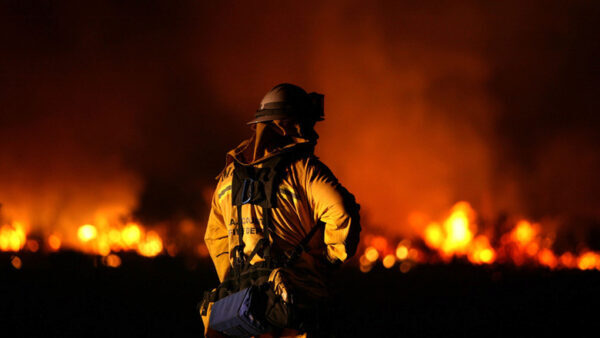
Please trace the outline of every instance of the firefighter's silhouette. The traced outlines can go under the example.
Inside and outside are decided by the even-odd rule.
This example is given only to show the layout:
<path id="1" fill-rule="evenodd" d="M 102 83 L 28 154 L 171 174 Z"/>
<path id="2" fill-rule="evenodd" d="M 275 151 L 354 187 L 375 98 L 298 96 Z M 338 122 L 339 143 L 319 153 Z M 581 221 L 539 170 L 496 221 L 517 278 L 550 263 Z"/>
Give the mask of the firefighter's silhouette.
<path id="1" fill-rule="evenodd" d="M 358 243 L 360 230 L 359 207 L 354 198 L 338 181 L 332 173 L 314 154 L 318 136 L 314 129 L 315 123 L 324 119 L 323 95 L 315 93 L 308 94 L 300 87 L 290 84 L 278 84 L 265 95 L 252 121 L 248 122 L 254 129 L 254 135 L 227 154 L 225 167 L 218 177 L 218 182 L 213 198 L 205 236 L 205 241 L 222 285 L 205 296 L 201 310 L 208 335 L 215 334 L 219 314 L 210 315 L 215 302 L 250 286 L 268 296 L 258 316 L 269 336 L 311 336 L 321 334 L 334 315 L 324 310 L 330 297 L 329 272 L 354 254 Z M 259 331 L 251 331 L 245 335 L 259 335 Z M 229 312 L 228 306 L 221 306 Z"/>

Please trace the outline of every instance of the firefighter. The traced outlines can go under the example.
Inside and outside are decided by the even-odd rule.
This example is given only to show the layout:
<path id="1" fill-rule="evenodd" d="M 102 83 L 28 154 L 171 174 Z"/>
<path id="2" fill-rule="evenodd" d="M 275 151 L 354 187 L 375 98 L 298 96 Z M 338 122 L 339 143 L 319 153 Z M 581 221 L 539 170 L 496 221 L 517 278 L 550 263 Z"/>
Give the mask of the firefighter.
<path id="1" fill-rule="evenodd" d="M 263 98 L 253 120 L 247 123 L 255 130 L 252 137 L 227 153 L 225 167 L 217 178 L 218 182 L 213 198 L 205 236 L 205 242 L 222 285 L 206 295 L 201 312 L 207 335 L 216 334 L 210 313 L 215 301 L 251 285 L 268 284 L 270 295 L 275 295 L 277 304 L 267 316 L 270 329 L 269 336 L 310 336 L 323 331 L 331 321 L 323 310 L 330 298 L 329 283 L 331 271 L 354 254 L 358 244 L 360 228 L 359 207 L 354 198 L 338 181 L 332 173 L 314 154 L 318 136 L 314 129 L 316 122 L 323 120 L 323 94 L 308 93 L 298 86 L 283 83 L 273 87 Z"/>

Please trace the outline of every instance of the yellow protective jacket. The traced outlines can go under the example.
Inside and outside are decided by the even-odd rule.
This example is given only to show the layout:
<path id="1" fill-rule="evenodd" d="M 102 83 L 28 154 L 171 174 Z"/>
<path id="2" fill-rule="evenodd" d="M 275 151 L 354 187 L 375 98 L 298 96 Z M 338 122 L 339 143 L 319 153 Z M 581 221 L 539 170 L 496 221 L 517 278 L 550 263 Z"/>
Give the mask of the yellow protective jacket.
<path id="1" fill-rule="evenodd" d="M 275 194 L 275 207 L 271 209 L 271 224 L 273 236 L 273 246 L 284 251 L 294 248 L 319 221 L 325 224 L 311 239 L 308 245 L 309 251 L 302 254 L 296 262 L 285 271 L 285 278 L 292 290 L 303 290 L 302 294 L 309 294 L 318 299 L 327 297 L 327 273 L 332 264 L 344 262 L 355 253 L 359 238 L 360 226 L 358 211 L 359 207 L 350 193 L 342 187 L 330 170 L 309 151 L 309 155 L 293 161 L 285 166 L 281 182 Z M 269 124 L 258 124 L 255 135 L 228 153 L 226 167 L 218 177 L 218 183 L 214 193 L 205 236 L 205 242 L 216 269 L 219 278 L 222 282 L 232 268 L 233 260 L 233 250 L 238 244 L 237 222 L 238 218 L 236 207 L 232 205 L 232 180 L 235 160 L 244 165 L 260 167 L 265 160 L 283 153 L 314 148 L 314 140 L 307 139 L 299 126 L 280 121 L 275 121 Z M 263 211 L 260 206 L 245 203 L 242 207 L 242 215 L 244 252 L 247 257 L 262 237 L 262 225 Z M 256 254 L 250 264 L 264 260 Z"/>

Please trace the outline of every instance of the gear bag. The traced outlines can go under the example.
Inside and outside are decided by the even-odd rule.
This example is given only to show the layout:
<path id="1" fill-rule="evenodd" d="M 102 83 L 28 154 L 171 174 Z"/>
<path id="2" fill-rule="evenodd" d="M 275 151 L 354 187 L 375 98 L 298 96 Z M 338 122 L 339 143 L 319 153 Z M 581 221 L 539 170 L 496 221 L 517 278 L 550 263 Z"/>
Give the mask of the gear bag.
<path id="1" fill-rule="evenodd" d="M 276 328 L 294 328 L 300 325 L 293 303 L 284 301 L 281 296 L 276 294 L 269 277 L 275 268 L 291 266 L 303 251 L 308 251 L 307 245 L 322 223 L 318 222 L 295 248 L 285 253 L 274 252 L 272 246 L 272 227 L 270 218 L 271 210 L 275 205 L 275 196 L 279 188 L 283 164 L 298 157 L 288 154 L 274 157 L 264 162 L 262 169 L 234 162 L 235 168 L 233 173 L 232 192 L 232 203 L 237 211 L 237 223 L 238 245 L 232 248 L 233 268 L 224 281 L 217 288 L 210 292 L 206 292 L 203 300 L 199 305 L 201 315 L 206 315 L 209 303 L 213 303 L 209 322 L 212 329 L 229 335 L 240 336 L 257 335 L 268 332 Z M 247 257 L 244 253 L 242 214 L 241 209 L 244 204 L 253 204 L 263 207 L 263 237 L 259 240 L 251 253 Z M 251 266 L 250 262 L 257 254 L 265 260 Z"/>
<path id="2" fill-rule="evenodd" d="M 251 286 L 217 301 L 213 306 L 210 317 L 210 326 L 215 330 L 226 334 L 229 336 L 251 336 L 265 333 L 267 328 L 261 319 L 255 316 L 264 310 L 265 302 L 265 297 L 262 297 L 261 290 L 256 286 Z"/>

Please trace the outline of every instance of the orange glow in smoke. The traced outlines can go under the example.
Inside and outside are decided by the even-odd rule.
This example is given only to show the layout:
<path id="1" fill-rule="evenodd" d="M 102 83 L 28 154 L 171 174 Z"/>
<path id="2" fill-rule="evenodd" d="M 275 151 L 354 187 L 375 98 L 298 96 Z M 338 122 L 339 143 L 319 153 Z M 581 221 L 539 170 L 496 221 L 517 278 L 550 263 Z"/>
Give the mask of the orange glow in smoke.
<path id="1" fill-rule="evenodd" d="M 254 106 L 279 74 L 306 80 L 306 88 L 327 94 L 327 121 L 318 127 L 323 139 L 317 150 L 363 206 L 363 234 L 373 238 L 360 244 L 360 269 L 369 270 L 378 262 L 408 273 L 418 264 L 448 262 L 456 258 L 476 264 L 499 264 L 587 269 L 598 265 L 594 252 L 582 252 L 582 242 L 570 253 L 553 249 L 553 242 L 545 242 L 545 228 L 531 220 L 507 218 L 506 229 L 495 229 L 494 218 L 499 211 L 529 210 L 528 203 L 506 197 L 529 196 L 519 189 L 550 179 L 561 184 L 563 176 L 554 178 L 550 159 L 559 159 L 586 136 L 575 135 L 575 143 L 556 141 L 558 155 L 549 147 L 541 147 L 532 161 L 544 163 L 540 178 L 522 186 L 519 171 L 496 174 L 497 165 L 515 158 L 502 156 L 491 146 L 504 138 L 487 136 L 504 112 L 496 101 L 498 92 L 487 87 L 497 76 L 497 63 L 511 65 L 509 56 L 495 58 L 479 51 L 490 37 L 475 30 L 464 36 L 462 26 L 429 40 L 430 27 L 423 27 L 420 10 L 411 13 L 400 27 L 370 15 L 357 32 L 353 21 L 346 27 L 346 13 L 354 13 L 354 5 L 327 6 L 319 16 L 333 18 L 324 31 L 311 24 L 306 26 L 311 45 L 302 66 L 313 73 L 308 78 L 279 62 L 267 62 L 283 58 L 276 51 L 258 65 L 270 64 L 267 75 L 260 77 L 247 76 L 256 72 L 244 62 L 231 63 L 228 55 L 204 53 L 194 46 L 192 54 L 201 52 L 205 62 L 194 62 L 189 78 L 206 73 L 206 86 L 214 104 L 227 100 L 228 119 L 241 121 L 242 115 L 253 113 L 229 108 L 245 102 Z M 36 121 L 26 121 L 40 137 L 14 138 L 23 131 L 16 127 L 6 139 L 14 139 L 14 147 L 8 142 L 9 158 L 28 160 L 14 162 L 15 171 L 24 175 L 10 175 L 2 182 L 19 181 L 0 200 L 6 219 L 24 221 L 24 228 L 0 220 L 0 251 L 18 252 L 25 249 L 34 252 L 74 250 L 89 254 L 126 259 L 125 251 L 151 257 L 167 252 L 170 256 L 191 253 L 203 259 L 210 259 L 197 230 L 205 228 L 188 221 L 172 227 L 175 218 L 186 217 L 187 207 L 177 211 L 167 225 L 151 225 L 130 217 L 153 203 L 145 205 L 146 193 L 159 192 L 146 179 L 168 173 L 187 173 L 188 146 L 174 152 L 169 149 L 186 138 L 171 138 L 175 143 L 166 143 L 154 135 L 136 132 L 140 124 L 175 135 L 186 135 L 187 129 L 171 123 L 167 114 L 140 114 L 137 100 L 147 98 L 157 104 L 169 95 L 157 95 L 163 86 L 150 81 L 133 100 L 110 100 L 100 109 L 110 116 L 84 125 L 92 127 L 84 142 L 78 142 L 80 120 L 72 118 L 89 97 L 68 100 L 50 110 L 60 112 Z M 63 87 L 32 97 L 44 108 L 69 97 L 68 83 L 78 84 L 82 71 L 62 72 L 75 77 Z M 479 23 L 479 9 L 465 11 L 460 6 L 443 15 L 440 22 Z M 214 181 L 193 178 L 194 184 L 201 184 L 206 203 L 199 210 L 210 205 Z M 478 199 L 488 219 L 477 219 L 471 204 L 453 199 L 458 197 Z M 137 75 L 125 80 L 116 75 L 118 86 L 137 88 L 146 77 Z M 242 135 L 222 129 L 218 144 L 229 144 Z M 192 178 L 165 174 L 167 188 Z M 395 39 L 390 32 L 398 29 L 411 34 Z M 46 121 L 61 127 L 46 135 Z M 52 74 L 40 77 L 40 89 L 45 87 Z M 230 81 L 231 74 L 246 74 L 240 81 Z M 108 77 L 98 82 L 102 88 L 113 79 Z M 35 235 L 40 247 L 26 241 Z M 557 161 L 563 169 L 574 162 Z M 466 42 L 454 46 L 455 35 Z M 208 175 L 211 164 L 197 174 Z M 188 188 L 172 192 L 187 196 Z M 106 145 L 101 135 L 113 135 Z M 136 144 L 121 151 L 119 144 Z M 150 150 L 136 155 L 131 149 Z M 272 30 L 276 38 L 285 31 Z M 18 206 L 10 214 L 11 202 Z M 228 20 L 214 20 L 224 26 Z M 38 226 L 36 234 L 28 225 Z M 550 198 L 552 207 L 560 203 Z M 507 189 L 496 188 L 509 182 Z M 371 113 L 364 116 L 366 106 Z"/>
<path id="2" fill-rule="evenodd" d="M 382 236 L 376 236 L 371 239 L 370 244 L 372 246 L 378 251 L 381 252 L 386 251 L 388 248 L 388 242 L 386 238 Z"/>

